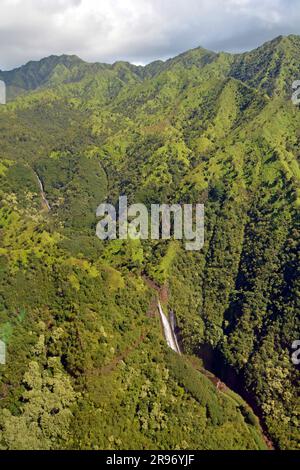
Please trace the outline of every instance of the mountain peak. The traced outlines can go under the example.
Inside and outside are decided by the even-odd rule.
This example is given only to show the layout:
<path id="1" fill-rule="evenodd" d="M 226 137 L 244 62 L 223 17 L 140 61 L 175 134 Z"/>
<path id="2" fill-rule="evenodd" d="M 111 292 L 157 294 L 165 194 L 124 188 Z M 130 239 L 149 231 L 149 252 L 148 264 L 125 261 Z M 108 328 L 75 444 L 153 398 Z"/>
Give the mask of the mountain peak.
<path id="1" fill-rule="evenodd" d="M 63 54 L 61 55 L 51 55 L 40 60 L 35 61 L 31 61 L 20 67 L 10 71 L 0 71 L 0 79 L 5 81 L 6 84 L 9 88 L 9 96 L 13 97 L 21 93 L 34 90 L 48 82 L 56 67 L 61 65 L 70 70 L 78 66 L 85 64 L 85 62 L 76 55 L 69 55 Z"/>

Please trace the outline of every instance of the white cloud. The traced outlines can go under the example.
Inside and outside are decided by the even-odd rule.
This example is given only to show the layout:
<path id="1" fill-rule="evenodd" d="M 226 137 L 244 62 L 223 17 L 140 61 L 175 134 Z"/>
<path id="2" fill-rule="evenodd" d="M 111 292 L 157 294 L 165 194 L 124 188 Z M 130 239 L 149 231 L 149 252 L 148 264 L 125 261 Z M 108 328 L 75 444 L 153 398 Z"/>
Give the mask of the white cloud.
<path id="1" fill-rule="evenodd" d="M 157 58 L 165 58 L 199 45 L 216 50 L 225 50 L 236 51 L 254 47 L 266 40 L 281 34 L 300 33 L 300 2 L 296 0 L 0 0 L 0 69 L 11 68 L 32 59 L 37 59 L 52 54 L 72 53 L 90 61 L 113 61 L 121 59 L 141 63 L 148 62 Z"/>

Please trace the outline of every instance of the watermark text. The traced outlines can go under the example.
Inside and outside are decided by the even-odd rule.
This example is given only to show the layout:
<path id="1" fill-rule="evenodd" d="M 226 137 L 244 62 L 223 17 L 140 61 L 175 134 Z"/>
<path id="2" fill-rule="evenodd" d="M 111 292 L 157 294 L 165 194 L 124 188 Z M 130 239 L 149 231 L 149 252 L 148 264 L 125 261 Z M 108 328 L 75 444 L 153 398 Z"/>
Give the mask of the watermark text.
<path id="1" fill-rule="evenodd" d="M 97 224 L 96 233 L 97 237 L 102 240 L 113 240 L 118 238 L 122 240 L 129 239 L 137 239 L 168 240 L 172 238 L 176 240 L 185 240 L 185 248 L 189 251 L 198 251 L 204 246 L 204 204 L 185 204 L 181 205 L 177 204 L 170 205 L 164 204 L 152 204 L 150 212 L 144 204 L 135 204 L 128 206 L 127 196 L 120 196 L 118 210 L 113 205 L 106 203 L 99 205 L 96 213 L 97 217 L 102 217 L 101 221 Z"/>

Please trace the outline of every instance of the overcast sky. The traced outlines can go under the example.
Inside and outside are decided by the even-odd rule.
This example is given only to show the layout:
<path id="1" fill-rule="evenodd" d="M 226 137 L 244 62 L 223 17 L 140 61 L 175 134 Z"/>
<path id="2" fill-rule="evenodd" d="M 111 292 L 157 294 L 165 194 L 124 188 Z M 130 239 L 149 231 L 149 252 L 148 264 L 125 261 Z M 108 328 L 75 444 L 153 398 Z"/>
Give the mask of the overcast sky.
<path id="1" fill-rule="evenodd" d="M 0 0 L 0 70 L 9 69 L 52 54 L 75 54 L 88 61 L 113 62 L 117 60 L 127 60 L 140 65 L 159 58 L 164 59 L 199 45 L 217 51 L 223 50 L 233 52 L 251 49 L 270 39 L 281 34 L 300 34 L 300 0 Z"/>

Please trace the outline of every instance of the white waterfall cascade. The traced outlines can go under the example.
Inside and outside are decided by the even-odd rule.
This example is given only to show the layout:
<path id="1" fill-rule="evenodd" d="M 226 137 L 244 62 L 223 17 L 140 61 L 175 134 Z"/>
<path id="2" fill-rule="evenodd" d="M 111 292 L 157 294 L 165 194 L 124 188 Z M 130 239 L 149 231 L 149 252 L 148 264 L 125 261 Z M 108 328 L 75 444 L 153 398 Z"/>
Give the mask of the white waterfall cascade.
<path id="1" fill-rule="evenodd" d="M 47 199 L 46 198 L 43 185 L 42 182 L 37 174 L 38 173 L 35 173 L 38 181 L 41 193 L 42 198 L 45 205 L 50 212 L 51 208 L 49 203 Z"/>
<path id="2" fill-rule="evenodd" d="M 160 302 L 158 302 L 158 307 L 162 323 L 165 338 L 168 345 L 172 350 L 181 355 L 180 351 L 175 333 L 173 330 L 171 325 L 167 317 L 164 313 L 161 306 Z"/>

